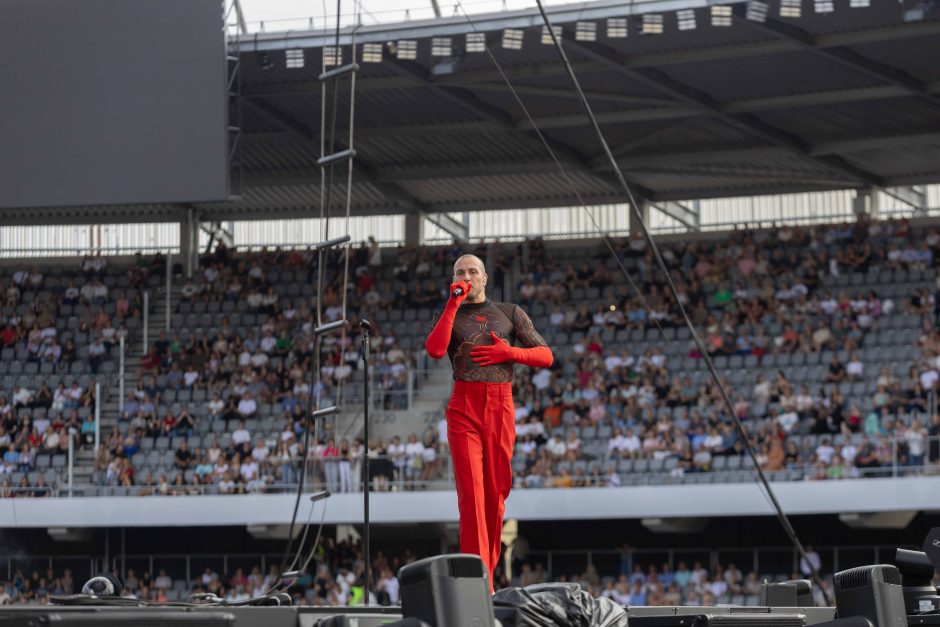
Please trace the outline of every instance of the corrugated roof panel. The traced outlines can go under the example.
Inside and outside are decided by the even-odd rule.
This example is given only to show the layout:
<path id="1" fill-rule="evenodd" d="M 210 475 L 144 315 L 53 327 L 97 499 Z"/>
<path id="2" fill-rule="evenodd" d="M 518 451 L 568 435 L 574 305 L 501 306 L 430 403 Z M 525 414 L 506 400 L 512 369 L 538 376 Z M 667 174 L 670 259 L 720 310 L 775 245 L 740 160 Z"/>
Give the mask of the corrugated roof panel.
<path id="1" fill-rule="evenodd" d="M 762 112 L 757 114 L 763 121 L 812 141 L 825 141 L 835 138 L 887 135 L 893 133 L 906 134 L 910 129 L 933 128 L 940 131 L 940 104 L 912 98 L 893 98 L 826 106 Z"/>
<path id="2" fill-rule="evenodd" d="M 940 80 L 940 36 L 933 35 L 928 37 L 918 37 L 887 42 L 880 42 L 853 46 L 852 50 L 864 58 L 896 68 L 903 68 L 905 72 L 923 81 L 935 81 Z"/>
<path id="3" fill-rule="evenodd" d="M 479 203 L 531 198 L 535 203 L 546 200 L 572 197 L 571 188 L 563 177 L 556 175 L 508 175 L 471 178 L 453 178 L 403 182 L 402 186 L 411 193 L 433 204 L 470 202 Z M 598 192 L 598 180 L 594 177 L 577 172 L 569 172 L 570 179 L 579 193 L 590 194 Z M 614 191 L 609 186 L 603 185 L 604 191 Z"/>
<path id="4" fill-rule="evenodd" d="M 490 159 L 495 161 L 516 158 L 527 158 L 544 155 L 531 139 L 525 139 L 509 133 L 464 133 L 452 135 L 437 136 L 431 135 L 407 135 L 399 137 L 378 137 L 363 139 L 358 146 L 374 165 L 404 165 L 417 163 L 432 164 L 443 162 L 471 162 Z"/>
<path id="5" fill-rule="evenodd" d="M 847 68 L 839 63 L 809 52 L 790 52 L 785 53 L 728 59 L 707 64 L 687 64 L 664 67 L 663 71 L 673 79 L 684 85 L 695 88 L 720 101 L 810 93 L 814 92 L 885 85 L 886 81 L 873 78 L 865 73 Z"/>
<path id="6" fill-rule="evenodd" d="M 900 148 L 857 151 L 846 156 L 848 161 L 860 167 L 876 171 L 889 178 L 894 177 L 917 176 L 933 175 L 940 178 L 940 137 L 935 144 L 929 145 L 908 146 Z"/>

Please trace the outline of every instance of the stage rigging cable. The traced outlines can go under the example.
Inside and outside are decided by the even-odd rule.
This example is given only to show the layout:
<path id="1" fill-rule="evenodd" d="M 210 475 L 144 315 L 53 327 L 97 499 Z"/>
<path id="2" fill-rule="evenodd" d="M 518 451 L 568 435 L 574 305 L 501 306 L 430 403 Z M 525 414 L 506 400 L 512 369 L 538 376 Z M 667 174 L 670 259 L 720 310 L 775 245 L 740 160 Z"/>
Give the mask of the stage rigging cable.
<path id="1" fill-rule="evenodd" d="M 535 0 L 545 26 L 545 31 L 549 36 L 571 81 L 573 88 L 621 188 L 629 207 L 657 264 L 667 283 L 669 290 L 713 381 L 720 393 L 723 404 L 745 446 L 760 488 L 770 504 L 783 528 L 797 552 L 812 571 L 811 578 L 821 591 L 830 606 L 833 602 L 828 592 L 823 586 L 818 570 L 809 558 L 790 521 L 783 509 L 757 460 L 752 440 L 734 410 L 727 391 L 704 344 L 689 317 L 680 299 L 671 274 L 643 218 L 642 213 L 628 184 L 607 143 L 604 135 L 590 106 L 545 9 L 541 0 Z M 648 314 L 652 313 L 605 231 L 601 228 L 577 191 L 570 177 L 513 86 L 511 81 L 486 43 L 485 50 L 533 129 L 582 207 L 588 214 L 591 220 L 630 286 L 637 293 Z M 477 32 L 476 26 L 460 1 L 456 0 L 457 5 L 473 30 Z M 659 326 L 652 314 L 650 318 Z"/>

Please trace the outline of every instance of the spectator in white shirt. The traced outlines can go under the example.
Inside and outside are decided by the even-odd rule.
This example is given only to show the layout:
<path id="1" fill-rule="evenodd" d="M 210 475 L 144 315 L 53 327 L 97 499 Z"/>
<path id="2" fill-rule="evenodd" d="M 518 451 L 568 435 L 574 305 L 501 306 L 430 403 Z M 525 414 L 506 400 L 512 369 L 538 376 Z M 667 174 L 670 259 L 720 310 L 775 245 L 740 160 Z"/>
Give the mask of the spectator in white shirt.
<path id="1" fill-rule="evenodd" d="M 251 457 L 260 463 L 267 459 L 270 454 L 270 451 L 262 438 L 258 438 L 254 447 L 251 452 Z"/>
<path id="2" fill-rule="evenodd" d="M 222 412 L 225 406 L 224 402 L 218 394 L 215 394 L 212 400 L 208 403 L 208 407 L 209 413 L 213 417 L 221 415 Z"/>
<path id="3" fill-rule="evenodd" d="M 14 408 L 19 407 L 25 407 L 31 404 L 33 395 L 31 391 L 25 387 L 15 386 L 12 396 L 12 403 Z"/>
<path id="4" fill-rule="evenodd" d="M 640 450 L 642 445 L 640 438 L 635 434 L 633 428 L 628 428 L 625 434 L 624 443 L 626 452 L 635 459 Z"/>
<path id="5" fill-rule="evenodd" d="M 864 376 L 864 365 L 860 358 L 857 354 L 853 354 L 849 362 L 846 367 L 846 372 L 847 376 L 850 381 L 858 381 Z"/>
<path id="6" fill-rule="evenodd" d="M 817 459 L 828 466 L 831 462 L 835 454 L 835 449 L 831 444 L 829 438 L 822 438 L 822 439 L 816 450 Z"/>
<path id="7" fill-rule="evenodd" d="M 567 448 L 564 441 L 555 433 L 546 444 L 546 449 L 553 458 L 560 459 L 564 457 L 567 451 Z"/>
<path id="8" fill-rule="evenodd" d="M 411 434 L 404 448 L 405 458 L 405 468 L 407 479 L 414 480 L 419 476 L 423 467 L 423 458 L 424 446 L 417 438 L 416 434 Z"/>
<path id="9" fill-rule="evenodd" d="M 608 457 L 623 457 L 629 453 L 627 447 L 626 439 L 623 434 L 620 428 L 615 428 L 611 437 L 608 442 Z"/>
<path id="10" fill-rule="evenodd" d="M 251 434 L 247 429 L 244 420 L 239 420 L 237 429 L 232 433 L 232 437 L 231 439 L 236 449 L 244 456 L 248 454 L 251 440 Z"/>
<path id="11" fill-rule="evenodd" d="M 249 418 L 253 416 L 257 411 L 257 404 L 250 392 L 246 392 L 239 402 L 237 408 L 239 413 L 242 417 Z"/>

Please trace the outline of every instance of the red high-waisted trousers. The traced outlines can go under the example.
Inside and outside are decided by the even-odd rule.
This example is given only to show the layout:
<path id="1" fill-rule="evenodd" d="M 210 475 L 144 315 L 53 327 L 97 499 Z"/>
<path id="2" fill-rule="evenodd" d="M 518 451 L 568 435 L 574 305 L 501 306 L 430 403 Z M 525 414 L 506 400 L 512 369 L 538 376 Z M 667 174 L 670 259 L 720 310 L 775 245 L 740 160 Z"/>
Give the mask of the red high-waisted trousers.
<path id="1" fill-rule="evenodd" d="M 460 552 L 480 555 L 490 574 L 491 591 L 493 584 L 493 572 L 498 562 L 501 549 L 501 532 L 506 499 L 511 489 L 513 476 L 511 463 L 515 439 L 515 412 L 512 397 L 511 383 L 468 382 L 457 380 L 446 409 L 448 442 L 454 466 L 460 523 Z"/>

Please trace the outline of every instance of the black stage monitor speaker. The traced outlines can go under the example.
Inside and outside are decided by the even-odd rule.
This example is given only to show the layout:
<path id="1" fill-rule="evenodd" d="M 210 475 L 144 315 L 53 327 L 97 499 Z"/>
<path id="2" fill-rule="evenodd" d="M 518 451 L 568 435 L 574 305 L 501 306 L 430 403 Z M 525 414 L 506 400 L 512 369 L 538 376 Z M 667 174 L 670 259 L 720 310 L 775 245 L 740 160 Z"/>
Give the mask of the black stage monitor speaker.
<path id="1" fill-rule="evenodd" d="M 875 627 L 908 627 L 900 573 L 894 565 L 869 565 L 842 571 L 834 575 L 836 603 L 838 616 L 842 618 L 861 616 L 870 620 Z"/>
<path id="2" fill-rule="evenodd" d="M 903 595 L 908 616 L 940 610 L 940 596 L 932 585 L 932 580 L 934 573 L 934 567 L 925 552 L 897 549 L 896 551 L 895 564 L 899 570 L 903 587 Z"/>
<path id="3" fill-rule="evenodd" d="M 803 579 L 774 583 L 765 582 L 762 586 L 760 606 L 786 607 L 813 607 L 815 603 L 812 594 L 812 586 L 810 580 Z"/>
<path id="4" fill-rule="evenodd" d="M 398 576 L 401 588 L 402 613 L 404 617 L 421 619 L 432 627 L 491 627 L 494 623 L 494 614 L 487 573 L 482 560 L 476 555 L 456 554 L 428 558 L 401 567 Z"/>

